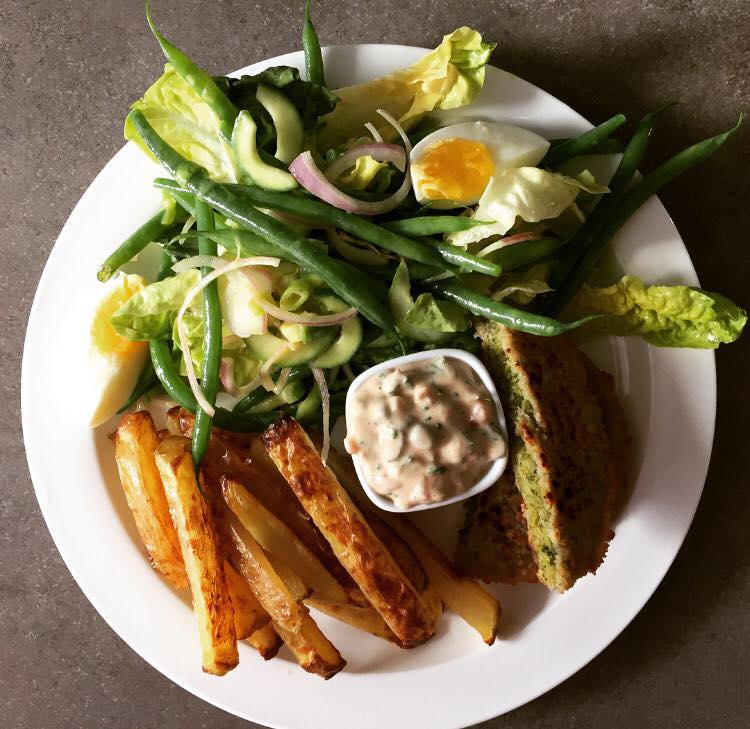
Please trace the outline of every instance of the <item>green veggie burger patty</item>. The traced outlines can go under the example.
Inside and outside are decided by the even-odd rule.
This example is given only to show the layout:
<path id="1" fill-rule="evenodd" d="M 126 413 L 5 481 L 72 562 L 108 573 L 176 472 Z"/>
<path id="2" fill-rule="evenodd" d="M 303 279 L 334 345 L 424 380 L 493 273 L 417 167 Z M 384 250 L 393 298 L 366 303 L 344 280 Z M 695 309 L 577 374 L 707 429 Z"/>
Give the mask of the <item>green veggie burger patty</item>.
<path id="1" fill-rule="evenodd" d="M 567 337 L 541 338 L 514 331 L 493 322 L 478 322 L 476 328 L 482 344 L 485 359 L 500 387 L 509 423 L 512 476 L 518 495 L 508 488 L 509 475 L 469 506 L 466 523 L 461 535 L 457 559 L 465 572 L 485 581 L 528 582 L 533 562 L 537 580 L 560 593 L 571 587 L 578 578 L 598 568 L 612 536 L 611 522 L 625 485 L 626 473 L 620 457 L 627 440 L 623 416 L 613 392 L 608 400 L 603 393 L 612 387 L 607 375 L 598 371 Z M 527 544 L 521 537 L 525 525 Z"/>

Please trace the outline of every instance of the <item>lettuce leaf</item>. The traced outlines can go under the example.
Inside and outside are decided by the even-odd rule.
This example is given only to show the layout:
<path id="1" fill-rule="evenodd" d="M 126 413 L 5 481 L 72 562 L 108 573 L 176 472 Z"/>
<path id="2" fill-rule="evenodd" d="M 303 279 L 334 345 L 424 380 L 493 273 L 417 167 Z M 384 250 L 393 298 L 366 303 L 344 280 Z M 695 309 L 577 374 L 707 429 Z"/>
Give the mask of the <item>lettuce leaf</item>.
<path id="1" fill-rule="evenodd" d="M 111 319 L 112 326 L 120 335 L 130 340 L 139 341 L 164 338 L 172 336 L 172 330 L 177 313 L 189 290 L 198 282 L 200 275 L 197 269 L 191 269 L 172 277 L 148 285 L 127 300 L 115 313 Z M 194 298 L 193 307 L 199 310 L 202 305 L 202 297 L 199 295 Z"/>
<path id="2" fill-rule="evenodd" d="M 537 295 L 552 291 L 548 284 L 547 280 L 551 266 L 547 261 L 530 267 L 525 271 L 518 271 L 503 275 L 501 282 L 502 287 L 491 294 L 492 298 L 501 301 L 507 298 L 516 303 L 524 305 L 529 304 Z"/>
<path id="3" fill-rule="evenodd" d="M 469 328 L 470 324 L 466 311 L 452 302 L 435 299 L 430 293 L 424 293 L 419 295 L 414 304 L 406 313 L 404 319 L 409 324 L 425 329 L 450 333 L 464 331 Z"/>
<path id="4" fill-rule="evenodd" d="M 497 173 L 483 194 L 475 213 L 474 217 L 480 220 L 496 221 L 491 224 L 476 226 L 466 231 L 452 234 L 448 237 L 450 243 L 462 247 L 495 235 L 505 235 L 514 225 L 518 217 L 530 224 L 556 218 L 570 207 L 581 190 L 595 194 L 608 193 L 608 188 L 598 185 L 590 174 L 584 173 L 575 178 L 533 167 L 506 168 Z"/>
<path id="5" fill-rule="evenodd" d="M 636 276 L 625 276 L 617 284 L 602 288 L 584 286 L 572 301 L 565 314 L 573 318 L 599 312 L 606 315 L 587 325 L 587 329 L 618 336 L 641 334 L 651 344 L 664 347 L 716 348 L 723 343 L 730 343 L 738 339 L 747 321 L 747 313 L 724 296 L 684 285 L 670 286 L 655 285 L 647 286 Z"/>
<path id="6" fill-rule="evenodd" d="M 239 174 L 234 152 L 220 133 L 220 122 L 217 115 L 173 68 L 170 64 L 166 64 L 164 73 L 145 93 L 142 98 L 131 106 L 141 110 L 155 130 L 162 138 L 182 155 L 205 168 L 212 179 L 218 182 L 237 182 Z M 125 138 L 134 142 L 148 154 L 152 156 L 133 126 L 128 116 L 124 131 Z"/>
<path id="7" fill-rule="evenodd" d="M 452 109 L 469 104 L 481 89 L 484 81 L 485 66 L 496 44 L 483 42 L 480 33 L 467 27 L 463 27 L 444 37 L 440 45 L 411 66 L 368 82 L 335 90 L 339 101 L 335 109 L 323 118 L 325 125 L 317 134 L 317 143 L 321 150 L 337 146 L 349 138 L 359 136 L 365 123 L 369 121 L 375 123 L 387 139 L 392 137 L 393 131 L 376 112 L 379 107 L 388 110 L 406 130 L 426 113 L 438 109 Z"/>
<path id="8" fill-rule="evenodd" d="M 407 318 L 410 311 L 414 309 L 415 303 L 411 294 L 408 269 L 405 263 L 401 260 L 394 276 L 388 295 L 388 302 L 399 330 L 403 334 L 411 339 L 421 342 L 435 343 L 444 341 L 448 336 L 445 332 L 409 322 Z"/>

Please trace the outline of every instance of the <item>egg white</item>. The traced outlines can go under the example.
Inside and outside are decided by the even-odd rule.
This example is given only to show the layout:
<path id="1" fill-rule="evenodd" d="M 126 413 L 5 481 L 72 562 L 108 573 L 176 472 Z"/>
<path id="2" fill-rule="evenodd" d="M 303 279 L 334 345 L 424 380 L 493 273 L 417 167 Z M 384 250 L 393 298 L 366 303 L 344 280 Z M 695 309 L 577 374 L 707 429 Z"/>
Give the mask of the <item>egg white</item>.
<path id="1" fill-rule="evenodd" d="M 487 147 L 495 165 L 496 172 L 508 168 L 537 165 L 544 157 L 549 147 L 549 142 L 538 134 L 514 125 L 493 122 L 475 121 L 455 124 L 444 127 L 428 135 L 414 146 L 410 155 L 410 166 L 412 183 L 417 202 L 424 203 L 432 201 L 424 190 L 424 180 L 420 177 L 419 163 L 424 157 L 427 150 L 438 141 L 456 138 L 479 142 Z M 433 201 L 434 207 L 445 209 L 459 206 L 447 201 Z M 454 201 L 462 205 L 473 205 L 479 201 L 481 194 L 472 198 Z M 456 160 L 456 164 L 460 164 L 460 160 Z"/>

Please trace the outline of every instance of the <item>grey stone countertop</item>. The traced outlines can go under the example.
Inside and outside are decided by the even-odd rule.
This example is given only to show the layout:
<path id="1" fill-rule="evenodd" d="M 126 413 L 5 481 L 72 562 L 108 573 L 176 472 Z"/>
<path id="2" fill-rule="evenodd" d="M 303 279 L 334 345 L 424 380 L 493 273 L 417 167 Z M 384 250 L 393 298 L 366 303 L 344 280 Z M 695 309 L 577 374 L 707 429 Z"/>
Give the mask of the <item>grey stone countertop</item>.
<path id="1" fill-rule="evenodd" d="M 0 421 L 0 726 L 20 729 L 242 727 L 247 724 L 193 697 L 152 669 L 117 637 L 83 596 L 56 551 L 38 509 L 27 470 L 20 424 L 20 373 L 23 339 L 34 292 L 48 253 L 76 201 L 99 170 L 122 145 L 122 121 L 129 105 L 157 75 L 164 59 L 146 28 L 141 0 L 95 1 L 5 0 L 0 4 L 0 194 L 2 205 L 0 287 L 0 346 L 3 398 L 10 411 Z M 745 0 L 604 0 L 598 3 L 569 0 L 458 0 L 448 3 L 390 0 L 376 2 L 320 0 L 316 3 L 317 28 L 324 44 L 382 42 L 434 47 L 443 33 L 466 23 L 499 43 L 491 63 L 536 83 L 596 123 L 621 110 L 631 119 L 670 100 L 680 104 L 666 115 L 651 152 L 651 166 L 687 144 L 732 126 L 740 110 L 750 111 L 750 4 Z M 719 400 L 717 432 L 707 485 L 693 525 L 673 567 L 647 606 L 609 648 L 568 681 L 530 704 L 482 726 L 499 728 L 660 727 L 741 729 L 750 725 L 750 553 L 748 337 L 718 353 Z M 750 125 L 746 125 L 730 147 L 669 186 L 661 198 L 681 231 L 704 286 L 750 304 L 750 174 Z M 301 1 L 158 0 L 159 24 L 204 67 L 220 72 L 299 48 Z"/>

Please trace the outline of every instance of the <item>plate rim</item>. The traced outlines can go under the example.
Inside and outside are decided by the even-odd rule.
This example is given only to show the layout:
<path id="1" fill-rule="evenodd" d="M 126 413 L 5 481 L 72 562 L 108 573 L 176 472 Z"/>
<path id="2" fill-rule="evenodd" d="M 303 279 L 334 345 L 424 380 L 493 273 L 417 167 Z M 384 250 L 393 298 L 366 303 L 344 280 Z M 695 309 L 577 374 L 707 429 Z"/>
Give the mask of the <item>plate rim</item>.
<path id="1" fill-rule="evenodd" d="M 169 679 L 203 700 L 234 715 L 280 729 L 291 729 L 292 725 L 264 717 L 254 718 L 245 713 L 239 713 L 237 709 L 177 675 L 169 668 L 145 656 L 143 651 L 133 644 L 137 641 L 113 626 L 118 622 L 102 605 L 93 588 L 81 574 L 65 548 L 61 548 L 58 529 L 44 500 L 45 490 L 40 484 L 41 478 L 35 462 L 39 446 L 33 434 L 34 425 L 29 420 L 29 406 L 32 396 L 29 378 L 30 338 L 40 314 L 41 301 L 59 251 L 58 243 L 70 220 L 85 202 L 108 165 L 128 148 L 127 143 L 108 160 L 77 201 L 55 241 L 40 277 L 30 311 L 23 347 L 21 385 L 21 415 L 24 446 L 35 495 L 50 535 L 63 561 L 82 592 L 112 630 L 140 657 Z M 488 708 L 483 711 L 471 713 L 469 718 L 461 723 L 440 724 L 441 727 L 463 727 L 498 716 L 532 701 L 562 683 L 601 653 L 630 623 L 643 608 L 664 579 L 683 543 L 693 521 L 703 490 L 710 460 L 716 421 L 716 376 L 715 357 L 711 351 L 709 381 L 700 383 L 709 390 L 708 398 L 711 402 L 709 450 L 705 462 L 705 466 L 699 474 L 701 484 L 694 507 L 681 536 L 672 543 L 674 553 L 659 572 L 658 578 L 631 615 L 624 617 L 618 627 L 587 657 L 575 662 L 542 687 L 499 711 Z M 431 49 L 398 44 L 343 44 L 324 48 L 324 54 L 337 50 L 367 55 L 390 48 L 402 52 L 426 52 Z M 258 61 L 235 73 L 249 72 L 256 68 L 302 56 L 298 51 Z M 529 82 L 521 80 L 562 106 L 589 128 L 590 123 L 567 104 Z M 694 274 L 695 270 L 678 230 L 679 243 L 684 248 Z M 662 213 L 671 221 L 669 214 L 659 201 Z M 506 71 L 492 67 L 496 71 L 518 78 Z M 464 660 L 473 660 L 473 655 Z"/>

